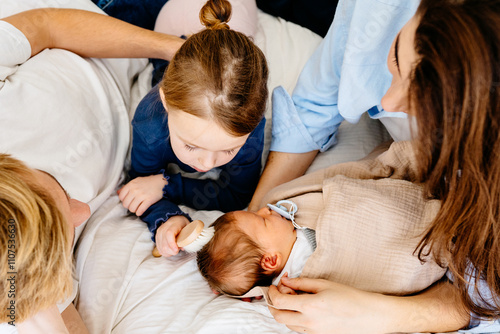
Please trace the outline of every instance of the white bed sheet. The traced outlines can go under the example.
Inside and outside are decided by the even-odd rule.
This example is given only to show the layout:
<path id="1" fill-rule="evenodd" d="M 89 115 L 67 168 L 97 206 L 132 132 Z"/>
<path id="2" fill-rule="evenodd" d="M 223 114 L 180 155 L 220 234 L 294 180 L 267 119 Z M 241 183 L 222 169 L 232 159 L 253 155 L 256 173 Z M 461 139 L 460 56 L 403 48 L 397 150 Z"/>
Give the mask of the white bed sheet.
<path id="1" fill-rule="evenodd" d="M 80 283 L 80 292 L 76 305 L 91 333 L 288 333 L 292 331 L 273 320 L 264 301 L 248 303 L 222 296 L 215 296 L 198 272 L 194 255 L 183 253 L 171 258 L 154 258 L 151 254 L 153 244 L 145 224 L 136 217 L 128 216 L 116 196 L 112 196 L 89 220 L 76 251 L 76 270 Z M 302 67 L 322 39 L 308 30 L 260 12 L 258 16 L 259 26 L 255 41 L 266 54 L 270 69 L 269 91 L 277 85 L 282 85 L 291 92 Z M 310 170 L 314 170 L 329 164 L 358 159 L 370 152 L 375 146 L 389 137 L 379 122 L 364 117 L 357 125 L 343 124 L 339 131 L 339 144 L 334 149 L 320 155 Z M 216 211 L 196 211 L 183 207 L 195 219 L 200 219 L 207 223 L 213 222 L 221 213 Z M 269 104 L 267 116 L 268 122 L 266 129 L 266 148 L 270 142 L 271 109 Z"/>

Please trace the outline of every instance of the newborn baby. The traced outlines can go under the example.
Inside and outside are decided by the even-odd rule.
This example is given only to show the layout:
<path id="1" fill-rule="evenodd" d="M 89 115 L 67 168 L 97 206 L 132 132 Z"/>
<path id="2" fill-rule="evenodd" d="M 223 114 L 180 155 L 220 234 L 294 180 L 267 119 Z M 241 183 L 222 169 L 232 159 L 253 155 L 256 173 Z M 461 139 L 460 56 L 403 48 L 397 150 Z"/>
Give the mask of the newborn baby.
<path id="1" fill-rule="evenodd" d="M 256 212 L 238 211 L 226 213 L 215 221 L 213 225 L 215 232 L 213 237 L 197 254 L 197 261 L 200 272 L 214 291 L 236 296 L 241 296 L 255 286 L 267 286 L 271 284 L 277 284 L 286 271 L 290 277 L 298 277 L 301 273 L 305 263 L 316 247 L 315 242 L 314 231 L 309 229 L 296 229 L 290 220 L 286 219 L 274 210 L 275 206 L 269 206 Z"/>

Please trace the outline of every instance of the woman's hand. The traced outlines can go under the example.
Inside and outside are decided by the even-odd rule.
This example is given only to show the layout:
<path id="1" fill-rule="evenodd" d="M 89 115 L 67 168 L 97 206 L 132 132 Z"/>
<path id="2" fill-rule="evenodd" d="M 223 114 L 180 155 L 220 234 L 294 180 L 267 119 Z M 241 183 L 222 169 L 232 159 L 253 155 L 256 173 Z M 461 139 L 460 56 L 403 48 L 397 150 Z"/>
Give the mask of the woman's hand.
<path id="1" fill-rule="evenodd" d="M 283 286 L 295 291 L 298 295 L 280 292 L 276 287 L 270 286 L 269 295 L 274 307 L 270 306 L 270 311 L 277 321 L 285 324 L 291 329 L 299 332 L 314 333 L 356 334 L 361 333 L 426 332 L 444 332 L 455 331 L 467 325 L 469 321 L 469 315 L 461 301 L 460 292 L 449 282 L 445 279 L 436 283 L 427 289 L 417 294 L 409 296 L 392 296 L 375 293 L 367 292 L 330 281 L 318 279 L 296 278 L 292 279 L 285 277 L 280 281 Z"/>
<path id="2" fill-rule="evenodd" d="M 291 288 L 287 286 L 283 283 L 283 279 L 285 278 L 288 279 L 288 272 L 285 272 L 277 286 L 277 290 L 282 294 L 298 295 L 297 294 L 297 292 Z"/>
<path id="3" fill-rule="evenodd" d="M 175 255 L 179 252 L 179 248 L 176 242 L 176 238 L 182 229 L 184 227 L 190 222 L 186 217 L 182 216 L 175 216 L 170 218 L 157 229 L 156 236 L 156 246 L 159 252 L 162 256 L 169 257 Z"/>
<path id="4" fill-rule="evenodd" d="M 286 324 L 290 329 L 298 332 L 315 333 L 333 333 L 342 334 L 351 333 L 355 334 L 362 333 L 385 333 L 383 319 L 383 309 L 380 304 L 384 296 L 377 294 L 362 291 L 326 280 L 299 278 L 291 279 L 287 277 L 283 277 L 278 288 L 271 286 L 269 292 L 270 297 L 274 307 L 269 307 L 272 314 L 278 322 Z M 299 293 L 291 293 L 291 291 Z"/>
<path id="5" fill-rule="evenodd" d="M 150 206 L 160 200 L 163 196 L 163 187 L 169 183 L 164 178 L 162 174 L 153 175 L 144 177 L 137 177 L 118 190 L 117 193 L 118 194 L 123 206 L 131 212 L 136 214 L 137 216 L 141 216 Z"/>

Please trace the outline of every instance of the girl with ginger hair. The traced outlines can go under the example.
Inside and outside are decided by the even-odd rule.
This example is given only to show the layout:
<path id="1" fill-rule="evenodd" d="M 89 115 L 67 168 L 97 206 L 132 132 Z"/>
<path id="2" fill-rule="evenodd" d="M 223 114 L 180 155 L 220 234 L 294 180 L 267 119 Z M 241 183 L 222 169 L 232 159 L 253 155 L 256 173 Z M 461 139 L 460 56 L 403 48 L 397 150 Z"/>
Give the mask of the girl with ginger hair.
<path id="1" fill-rule="evenodd" d="M 133 120 L 133 137 L 130 175 L 133 179 L 118 191 L 123 206 L 146 222 L 160 253 L 165 256 L 175 255 L 179 251 L 174 238 L 190 220 L 189 216 L 176 205 L 181 203 L 197 209 L 230 211 L 244 208 L 249 202 L 259 179 L 261 168 L 261 154 L 263 149 L 268 70 L 264 54 L 247 36 L 229 28 L 228 24 L 231 14 L 231 4 L 226 0 L 209 0 L 200 11 L 200 20 L 207 28 L 189 37 L 173 58 L 160 84 L 152 89 L 139 105 Z M 200 179 L 200 174 L 207 178 Z"/>
<path id="2" fill-rule="evenodd" d="M 483 320 L 496 323 L 497 327 L 482 323 L 473 332 L 497 332 L 500 315 L 500 160 L 498 153 L 500 126 L 500 0 L 477 1 L 469 0 L 423 0 L 416 14 L 399 32 L 389 52 L 387 63 L 393 77 L 391 86 L 381 101 L 385 111 L 404 111 L 415 118 L 418 129 L 414 133 L 419 150 L 420 177 L 426 188 L 428 196 L 442 200 L 442 207 L 428 232 L 424 235 L 417 252 L 421 257 L 431 250 L 435 254 L 448 254 L 444 261 L 449 268 L 448 279 L 419 294 L 409 297 L 386 296 L 362 291 L 326 281 L 303 279 L 284 279 L 282 283 L 289 288 L 310 293 L 294 296 L 282 293 L 271 287 L 270 295 L 276 308 L 270 308 L 275 318 L 295 330 L 303 332 L 323 333 L 335 328 L 337 333 L 440 332 L 455 330 L 466 326 L 475 327 Z"/>

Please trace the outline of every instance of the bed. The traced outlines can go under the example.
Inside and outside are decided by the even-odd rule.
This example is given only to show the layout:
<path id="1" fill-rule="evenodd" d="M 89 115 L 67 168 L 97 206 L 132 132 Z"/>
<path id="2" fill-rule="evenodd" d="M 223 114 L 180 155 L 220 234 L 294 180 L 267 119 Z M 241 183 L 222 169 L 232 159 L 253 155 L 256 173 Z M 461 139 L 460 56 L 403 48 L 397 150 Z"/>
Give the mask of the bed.
<path id="1" fill-rule="evenodd" d="M 181 253 L 171 258 L 154 258 L 151 253 L 153 247 L 147 227 L 140 219 L 126 212 L 115 193 L 111 192 L 110 196 L 101 203 L 86 224 L 75 249 L 75 276 L 79 283 L 78 294 L 74 302 L 90 333 L 233 333 L 242 334 L 265 333 L 293 333 L 289 329 L 275 321 L 263 300 L 249 303 L 223 296 L 214 295 L 197 270 L 195 256 L 191 254 Z M 319 36 L 304 28 L 258 11 L 257 16 L 258 24 L 254 41 L 264 52 L 268 60 L 270 69 L 269 90 L 281 84 L 291 93 L 302 67 L 321 40 Z M 390 139 L 382 124 L 365 116 L 356 124 L 343 123 L 338 132 L 339 144 L 332 149 L 319 155 L 308 171 L 314 171 L 332 164 L 360 159 L 381 143 Z M 151 66 L 143 71 L 134 84 L 130 110 L 133 111 L 135 106 L 150 88 Z M 209 225 L 222 213 L 215 211 L 197 211 L 182 206 L 195 219 L 200 219 Z M 266 153 L 270 142 L 271 114 L 271 102 L 266 113 Z M 67 1 L 46 0 L 47 5 L 58 6 L 66 5 Z"/>
<path id="2" fill-rule="evenodd" d="M 154 258 L 151 253 L 153 247 L 147 227 L 136 217 L 128 215 L 116 196 L 111 196 L 87 223 L 76 250 L 76 269 L 80 288 L 76 305 L 91 333 L 290 333 L 291 331 L 272 318 L 264 301 L 248 303 L 222 296 L 215 296 L 196 269 L 195 255 L 183 253 L 171 258 Z M 262 48 L 269 62 L 270 70 L 269 89 L 281 84 L 291 92 L 301 68 L 315 48 L 322 39 L 306 29 L 264 13 L 258 12 L 258 28 L 255 38 L 257 45 Z M 310 170 L 315 170 L 330 164 L 358 159 L 370 152 L 377 144 L 390 138 L 379 122 L 364 117 L 358 124 L 343 124 L 339 133 L 339 144 L 332 150 L 318 157 Z M 213 211 L 196 211 L 183 207 L 195 219 L 200 219 L 206 223 L 212 223 L 221 213 Z M 268 106 L 267 119 L 267 148 L 270 140 L 271 111 Z M 140 78 L 139 84 L 148 81 L 147 69 L 144 76 Z"/>

